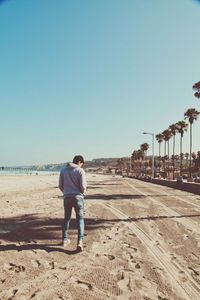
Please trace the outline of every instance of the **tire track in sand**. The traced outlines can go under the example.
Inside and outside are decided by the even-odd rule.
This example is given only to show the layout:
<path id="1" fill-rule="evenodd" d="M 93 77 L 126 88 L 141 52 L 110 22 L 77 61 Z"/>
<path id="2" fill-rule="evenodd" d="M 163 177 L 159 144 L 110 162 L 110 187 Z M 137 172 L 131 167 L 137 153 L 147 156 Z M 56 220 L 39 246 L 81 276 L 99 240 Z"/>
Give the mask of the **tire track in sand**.
<path id="1" fill-rule="evenodd" d="M 124 213 L 122 211 L 107 203 L 100 203 L 100 205 L 106 207 L 117 217 L 125 221 L 130 221 L 123 224 L 131 229 L 131 230 L 140 240 L 146 247 L 147 250 L 153 257 L 157 262 L 165 271 L 169 276 L 173 285 L 175 282 L 175 287 L 181 296 L 185 299 L 189 299 L 198 300 L 200 293 L 200 287 L 195 281 L 190 274 L 177 263 L 171 262 L 171 256 L 169 256 L 161 246 L 155 246 L 155 241 L 142 229 L 136 224 L 131 221 L 131 217 Z M 180 280 L 180 274 L 184 274 L 187 275 L 188 281 L 182 282 Z"/>
<path id="2" fill-rule="evenodd" d="M 167 186 L 163 186 L 159 185 L 159 189 L 162 190 L 162 193 L 157 190 L 156 191 L 158 194 L 159 195 L 171 197 L 171 198 L 179 200 L 188 204 L 199 209 L 200 209 L 200 205 L 192 202 L 191 203 L 192 199 L 191 201 L 187 200 L 184 198 L 180 196 L 175 196 L 169 192 L 168 194 L 165 189 L 166 187 Z M 148 188 L 153 191 L 155 191 L 155 187 L 154 189 L 152 186 L 149 186 L 153 184 L 151 183 L 146 182 L 144 183 L 148 184 Z M 142 187 L 142 182 L 140 182 L 139 185 L 141 185 L 141 189 Z M 191 197 L 190 193 L 188 193 L 190 197 Z M 173 187 L 172 189 L 174 190 Z M 164 190 L 164 195 L 163 193 Z M 156 186 L 155 184 L 154 186 Z M 169 188 L 168 186 L 167 188 Z"/>
<path id="3" fill-rule="evenodd" d="M 143 192 L 137 188 L 135 187 L 126 180 L 124 183 L 125 184 L 132 188 L 134 190 L 142 195 L 147 197 L 148 195 L 148 200 L 149 199 L 156 204 L 162 207 L 165 211 L 169 213 L 170 216 L 177 217 L 177 219 L 176 221 L 180 223 L 186 227 L 186 228 L 190 228 L 193 232 L 194 231 L 199 234 L 199 225 L 197 224 L 193 221 L 187 219 L 187 220 L 182 219 L 180 214 L 176 211 L 175 210 L 168 207 L 159 201 L 154 198 L 155 197 L 150 196 Z"/>

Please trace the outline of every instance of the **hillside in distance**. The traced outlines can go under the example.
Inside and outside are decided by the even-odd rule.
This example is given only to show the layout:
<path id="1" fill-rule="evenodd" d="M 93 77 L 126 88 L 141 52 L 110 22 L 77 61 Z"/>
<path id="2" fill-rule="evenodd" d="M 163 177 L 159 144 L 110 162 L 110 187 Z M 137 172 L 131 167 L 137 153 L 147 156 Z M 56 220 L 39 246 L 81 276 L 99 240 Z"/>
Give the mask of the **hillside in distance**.
<path id="1" fill-rule="evenodd" d="M 118 163 L 118 160 L 122 158 L 98 158 L 90 161 L 85 161 L 84 168 L 84 169 L 101 168 L 109 168 L 116 167 Z M 37 165 L 18 167 L 21 168 L 26 168 L 30 170 L 37 171 L 53 171 L 57 172 L 61 170 L 68 162 L 63 162 L 65 163 L 51 164 Z M 123 158 L 126 159 L 128 158 Z"/>

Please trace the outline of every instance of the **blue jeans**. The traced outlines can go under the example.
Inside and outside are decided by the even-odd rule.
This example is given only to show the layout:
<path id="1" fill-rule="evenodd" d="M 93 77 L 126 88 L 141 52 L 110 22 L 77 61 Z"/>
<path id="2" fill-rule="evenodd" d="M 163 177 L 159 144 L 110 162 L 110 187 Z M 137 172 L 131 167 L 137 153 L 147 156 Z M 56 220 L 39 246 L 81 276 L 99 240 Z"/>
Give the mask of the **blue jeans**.
<path id="1" fill-rule="evenodd" d="M 72 208 L 74 207 L 76 215 L 76 219 L 78 227 L 78 241 L 82 241 L 84 236 L 84 197 L 79 195 L 75 195 L 73 196 L 66 196 L 65 195 L 63 205 L 64 203 L 64 213 L 63 232 L 63 239 L 64 241 L 68 239 L 68 232 L 71 219 Z"/>

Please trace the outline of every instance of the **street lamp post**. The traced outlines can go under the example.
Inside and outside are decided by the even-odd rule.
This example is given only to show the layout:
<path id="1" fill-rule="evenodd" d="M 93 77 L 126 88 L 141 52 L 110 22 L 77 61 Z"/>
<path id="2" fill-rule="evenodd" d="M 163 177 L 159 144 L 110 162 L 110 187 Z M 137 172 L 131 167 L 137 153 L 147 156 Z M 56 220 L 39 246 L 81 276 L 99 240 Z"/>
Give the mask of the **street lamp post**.
<path id="1" fill-rule="evenodd" d="M 152 178 L 154 178 L 154 133 L 144 132 L 143 133 L 143 134 L 147 134 L 152 136 Z"/>

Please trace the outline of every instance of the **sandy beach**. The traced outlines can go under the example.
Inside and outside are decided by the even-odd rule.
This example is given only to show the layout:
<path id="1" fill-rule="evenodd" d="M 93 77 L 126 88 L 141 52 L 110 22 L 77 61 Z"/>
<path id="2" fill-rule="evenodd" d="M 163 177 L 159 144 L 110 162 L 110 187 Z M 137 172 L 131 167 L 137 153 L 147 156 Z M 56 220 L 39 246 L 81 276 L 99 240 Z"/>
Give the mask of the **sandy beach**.
<path id="1" fill-rule="evenodd" d="M 61 193 L 57 187 L 58 183 L 58 175 L 34 176 L 0 176 L 0 253 L 0 300 L 23 300 L 32 299 L 40 300 L 93 299 L 98 300 L 111 299 L 176 300 L 191 299 L 196 300 L 200 299 L 200 196 L 140 181 L 114 176 L 87 174 L 88 188 L 85 209 L 85 227 L 84 252 L 80 253 L 75 252 L 76 247 L 77 233 L 74 212 L 71 223 L 70 238 L 72 242 L 66 249 L 61 246 L 61 228 L 63 217 L 63 206 Z"/>

